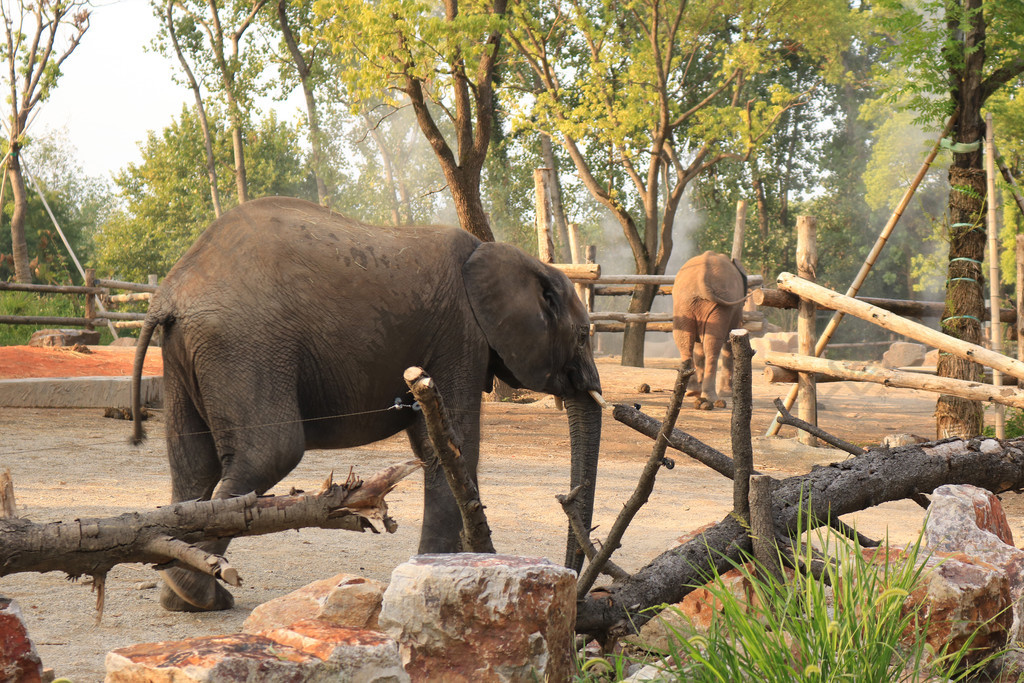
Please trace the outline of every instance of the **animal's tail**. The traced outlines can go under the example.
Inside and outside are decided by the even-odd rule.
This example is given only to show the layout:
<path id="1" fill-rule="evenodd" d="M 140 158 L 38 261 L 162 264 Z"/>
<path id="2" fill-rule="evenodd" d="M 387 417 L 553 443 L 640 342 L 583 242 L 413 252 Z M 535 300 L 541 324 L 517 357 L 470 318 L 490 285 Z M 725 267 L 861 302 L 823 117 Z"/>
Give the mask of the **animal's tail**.
<path id="1" fill-rule="evenodd" d="M 162 323 L 162 318 L 152 309 L 147 315 L 141 329 L 137 344 L 132 376 L 131 397 L 131 406 L 133 425 L 132 435 L 129 440 L 132 445 L 138 445 L 146 439 L 146 434 L 142 425 L 141 414 L 141 388 L 142 372 L 146 353 L 156 326 Z"/>

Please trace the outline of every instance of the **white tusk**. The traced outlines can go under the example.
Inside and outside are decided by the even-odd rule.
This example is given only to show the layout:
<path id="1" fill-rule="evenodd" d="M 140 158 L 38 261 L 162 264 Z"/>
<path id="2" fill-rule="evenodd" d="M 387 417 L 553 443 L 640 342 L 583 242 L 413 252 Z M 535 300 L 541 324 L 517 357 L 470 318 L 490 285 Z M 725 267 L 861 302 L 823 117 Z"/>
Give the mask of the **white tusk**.
<path id="1" fill-rule="evenodd" d="M 555 408 L 559 411 L 564 411 L 564 405 L 562 397 L 558 396 L 553 396 Z"/>
<path id="2" fill-rule="evenodd" d="M 601 408 L 606 410 L 612 408 L 603 397 L 602 394 L 595 390 L 591 390 L 588 392 L 594 400 L 599 404 Z"/>

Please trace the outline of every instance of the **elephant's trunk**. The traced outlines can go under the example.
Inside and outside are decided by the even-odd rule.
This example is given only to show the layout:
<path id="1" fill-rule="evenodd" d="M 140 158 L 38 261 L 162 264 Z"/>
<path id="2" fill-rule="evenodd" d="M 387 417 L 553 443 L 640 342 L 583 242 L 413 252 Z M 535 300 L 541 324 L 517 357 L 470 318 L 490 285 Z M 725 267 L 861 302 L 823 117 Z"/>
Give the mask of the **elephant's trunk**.
<path id="1" fill-rule="evenodd" d="M 602 418 L 600 405 L 586 392 L 565 397 L 565 405 L 569 424 L 571 445 L 571 490 L 580 487 L 575 503 L 584 530 L 589 531 L 592 521 L 594 504 Z M 570 527 L 567 543 L 566 566 L 579 572 L 582 567 L 584 555 Z"/>

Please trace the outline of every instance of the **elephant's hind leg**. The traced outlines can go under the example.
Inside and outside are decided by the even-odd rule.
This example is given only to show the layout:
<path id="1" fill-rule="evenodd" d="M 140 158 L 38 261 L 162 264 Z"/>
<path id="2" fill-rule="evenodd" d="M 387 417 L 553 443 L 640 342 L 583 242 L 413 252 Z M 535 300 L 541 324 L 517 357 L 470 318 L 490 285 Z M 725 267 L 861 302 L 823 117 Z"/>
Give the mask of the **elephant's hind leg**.
<path id="1" fill-rule="evenodd" d="M 181 387 L 168 375 L 166 379 L 167 433 L 168 453 L 172 483 L 172 502 L 210 499 L 222 473 L 211 431 Z M 227 590 L 208 577 L 188 569 L 172 566 L 160 572 L 164 581 L 160 597 L 161 606 L 170 611 L 204 611 L 230 609 L 235 602 Z M 208 545 L 203 548 L 214 553 L 219 550 Z"/>

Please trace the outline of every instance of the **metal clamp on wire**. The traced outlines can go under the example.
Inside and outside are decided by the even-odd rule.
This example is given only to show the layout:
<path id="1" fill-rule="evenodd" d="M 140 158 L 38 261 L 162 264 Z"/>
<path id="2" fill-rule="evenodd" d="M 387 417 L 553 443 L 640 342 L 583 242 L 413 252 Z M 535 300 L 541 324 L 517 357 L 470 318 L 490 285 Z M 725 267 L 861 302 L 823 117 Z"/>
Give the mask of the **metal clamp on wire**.
<path id="1" fill-rule="evenodd" d="M 415 412 L 419 412 L 421 408 L 419 401 L 414 401 L 411 403 L 404 403 L 402 398 L 398 396 L 395 400 L 393 405 L 388 410 L 398 410 L 407 408 L 411 408 Z"/>

